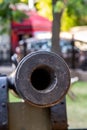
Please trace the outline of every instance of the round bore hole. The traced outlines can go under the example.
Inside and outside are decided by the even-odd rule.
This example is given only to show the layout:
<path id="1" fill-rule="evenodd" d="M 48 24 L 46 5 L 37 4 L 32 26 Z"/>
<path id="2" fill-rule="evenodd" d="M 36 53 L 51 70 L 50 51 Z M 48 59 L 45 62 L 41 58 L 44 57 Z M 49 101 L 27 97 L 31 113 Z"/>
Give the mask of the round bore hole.
<path id="1" fill-rule="evenodd" d="M 38 90 L 44 90 L 49 87 L 52 82 L 53 78 L 52 79 L 53 75 L 53 71 L 52 68 L 51 68 L 47 66 L 39 66 L 41 67 L 38 67 L 32 72 L 31 77 L 31 82 L 34 88 Z"/>

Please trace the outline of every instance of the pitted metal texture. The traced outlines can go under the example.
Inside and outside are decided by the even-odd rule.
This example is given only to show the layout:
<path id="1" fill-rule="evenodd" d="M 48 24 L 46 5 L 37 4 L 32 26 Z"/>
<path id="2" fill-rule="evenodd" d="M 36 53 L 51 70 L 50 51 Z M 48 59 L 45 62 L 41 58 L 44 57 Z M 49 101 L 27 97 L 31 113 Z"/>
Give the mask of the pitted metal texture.
<path id="1" fill-rule="evenodd" d="M 16 89 L 20 96 L 26 101 L 33 105 L 40 107 L 47 107 L 52 106 L 55 104 L 56 104 L 61 101 L 62 98 L 64 97 L 68 90 L 70 85 L 70 76 L 68 67 L 63 59 L 58 55 L 52 52 L 40 51 L 39 52 L 35 52 L 30 54 L 23 58 L 19 64 L 18 65 L 15 78 L 15 83 Z"/>

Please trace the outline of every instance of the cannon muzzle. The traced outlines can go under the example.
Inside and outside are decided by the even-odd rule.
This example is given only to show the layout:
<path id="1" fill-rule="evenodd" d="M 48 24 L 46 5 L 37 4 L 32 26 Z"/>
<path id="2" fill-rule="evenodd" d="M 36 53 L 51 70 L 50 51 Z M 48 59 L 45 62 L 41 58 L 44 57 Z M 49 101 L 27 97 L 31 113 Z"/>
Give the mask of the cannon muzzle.
<path id="1" fill-rule="evenodd" d="M 39 52 L 35 52 L 28 55 L 24 57 L 18 65 L 17 68 L 14 81 L 15 87 L 18 94 L 26 101 L 35 106 L 40 107 L 49 107 L 54 105 L 58 103 L 63 99 L 67 92 L 69 88 L 70 84 L 70 75 L 68 67 L 63 59 L 58 55 L 52 52 L 40 51 Z"/>

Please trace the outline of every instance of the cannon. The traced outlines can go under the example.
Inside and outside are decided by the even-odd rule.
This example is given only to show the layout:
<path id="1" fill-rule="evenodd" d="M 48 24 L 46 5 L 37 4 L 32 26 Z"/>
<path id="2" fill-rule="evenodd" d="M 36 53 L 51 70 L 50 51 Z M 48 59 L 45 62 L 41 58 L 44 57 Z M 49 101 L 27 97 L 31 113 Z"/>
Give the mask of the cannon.
<path id="1" fill-rule="evenodd" d="M 1 76 L 0 79 L 0 92 L 2 96 L 1 95 L 0 104 L 0 130 L 4 129 L 17 130 L 56 130 L 67 129 L 67 124 L 66 109 L 65 96 L 67 93 L 69 89 L 70 83 L 70 75 L 68 67 L 64 60 L 58 55 L 52 52 L 42 51 L 38 51 L 29 54 L 22 59 L 18 65 L 14 74 L 13 75 L 5 76 Z M 8 114 L 7 103 L 7 92 L 8 88 L 10 88 L 14 90 L 18 96 L 22 98 L 24 101 L 21 105 L 17 105 L 20 106 L 14 109 L 18 108 L 16 112 L 15 113 L 11 118 L 11 110 L 14 114 L 15 109 L 13 112 L 14 107 L 10 104 L 8 108 L 9 108 L 9 112 L 10 114 Z M 14 117 L 17 120 L 16 116 L 21 115 L 19 114 L 20 112 L 25 113 L 22 121 L 21 117 L 19 118 L 18 123 L 19 121 L 23 125 L 23 122 L 27 122 L 27 125 L 31 122 L 31 117 L 33 121 L 33 127 L 29 125 L 29 126 L 21 126 L 17 128 L 11 125 L 13 124 L 11 120 Z M 32 115 L 29 120 L 29 114 L 30 116 L 33 111 L 37 112 Z M 37 121 L 39 117 L 40 121 L 41 122 L 39 122 L 35 124 L 34 121 L 38 122 Z M 11 122 L 9 128 L 8 126 L 8 120 L 10 120 L 9 122 Z M 4 94 L 5 95 L 3 99 L 2 90 Z M 22 106 L 24 109 L 24 105 L 26 110 L 22 109 L 21 111 Z M 7 121 L 3 121 L 4 118 Z M 28 123 L 26 119 L 30 121 Z M 21 112 L 24 110 L 26 112 Z M 3 115 L 3 118 L 2 117 L 1 115 Z M 14 127 L 16 128 L 12 128 L 12 127 Z M 4 105 L 1 104 L 6 104 Z M 3 106 L 3 111 L 2 109 Z"/>

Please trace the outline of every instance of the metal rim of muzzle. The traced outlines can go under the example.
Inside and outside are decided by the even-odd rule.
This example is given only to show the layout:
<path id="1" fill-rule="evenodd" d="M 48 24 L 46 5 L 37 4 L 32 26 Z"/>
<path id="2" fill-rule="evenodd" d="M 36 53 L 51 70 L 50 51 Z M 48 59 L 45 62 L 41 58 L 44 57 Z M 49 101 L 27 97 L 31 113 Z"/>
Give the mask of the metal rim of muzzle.
<path id="1" fill-rule="evenodd" d="M 36 52 L 34 52 L 30 54 L 23 58 L 19 64 L 18 65 L 15 78 L 15 83 L 16 89 L 19 94 L 24 100 L 28 102 L 32 105 L 39 107 L 49 107 L 54 105 L 60 102 L 66 94 L 69 88 L 70 84 L 70 76 L 69 69 L 67 65 L 63 59 L 58 55 L 52 52 L 40 51 Z"/>

